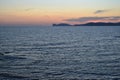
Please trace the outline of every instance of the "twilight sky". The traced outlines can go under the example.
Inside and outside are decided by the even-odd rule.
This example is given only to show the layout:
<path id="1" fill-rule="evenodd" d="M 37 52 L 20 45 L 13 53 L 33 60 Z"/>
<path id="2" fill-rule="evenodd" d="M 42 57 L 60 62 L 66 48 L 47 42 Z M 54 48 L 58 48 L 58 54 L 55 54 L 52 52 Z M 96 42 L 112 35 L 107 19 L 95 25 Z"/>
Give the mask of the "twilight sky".
<path id="1" fill-rule="evenodd" d="M 78 23 L 95 22 L 102 22 L 100 21 L 107 22 L 120 22 L 120 0 L 0 0 L 0 25 L 50 25 L 53 23 L 62 23 L 60 22 L 75 24 L 73 23 Z"/>

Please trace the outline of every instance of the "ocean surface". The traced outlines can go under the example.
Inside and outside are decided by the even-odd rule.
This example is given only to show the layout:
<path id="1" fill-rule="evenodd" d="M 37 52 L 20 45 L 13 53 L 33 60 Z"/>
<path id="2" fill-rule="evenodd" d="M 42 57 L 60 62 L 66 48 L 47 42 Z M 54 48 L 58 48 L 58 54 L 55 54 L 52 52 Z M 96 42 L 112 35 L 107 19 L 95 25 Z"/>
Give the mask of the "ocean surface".
<path id="1" fill-rule="evenodd" d="M 67 27 L 46 27 L 42 26 L 40 27 L 36 27 L 32 26 L 34 27 L 0 27 L 0 80 L 120 80 L 120 26 L 95 26 Z"/>

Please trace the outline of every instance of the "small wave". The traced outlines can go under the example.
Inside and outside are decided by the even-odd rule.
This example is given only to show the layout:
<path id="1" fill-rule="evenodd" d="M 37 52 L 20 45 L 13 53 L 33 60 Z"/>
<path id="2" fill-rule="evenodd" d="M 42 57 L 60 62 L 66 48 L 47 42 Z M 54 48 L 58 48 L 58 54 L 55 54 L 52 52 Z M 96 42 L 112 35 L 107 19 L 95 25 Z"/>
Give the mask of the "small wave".
<path id="1" fill-rule="evenodd" d="M 24 79 L 29 77 L 19 75 L 6 73 L 0 73 L 0 77 L 11 78 Z"/>
<path id="2" fill-rule="evenodd" d="M 120 38 L 120 36 L 113 36 L 116 38 Z"/>
<path id="3" fill-rule="evenodd" d="M 6 55 L 0 55 L 0 60 L 9 60 L 22 59 L 27 59 L 25 58 L 16 56 Z"/>
<path id="4" fill-rule="evenodd" d="M 119 55 L 118 56 L 120 55 L 118 53 L 114 53 L 108 52 L 110 53 L 106 52 L 108 53 L 100 53 L 96 55 L 101 56 L 112 56 L 117 55 L 115 56 Z"/>
<path id="5" fill-rule="evenodd" d="M 32 44 L 35 46 L 52 46 L 61 45 L 65 45 L 69 44 L 78 43 L 80 41 L 70 41 L 68 42 L 53 42 L 40 44 Z"/>
<path id="6" fill-rule="evenodd" d="M 119 74 L 106 73 L 98 73 L 86 72 L 82 73 L 84 74 L 88 74 L 97 75 L 110 76 L 120 76 Z"/>
<path id="7" fill-rule="evenodd" d="M 3 56 L 5 54 L 1 53 L 0 52 L 0 56 Z"/>
<path id="8" fill-rule="evenodd" d="M 103 64 L 110 63 L 119 63 L 119 61 L 117 60 L 105 60 L 103 61 L 96 61 L 96 63 L 105 63 Z"/>
<path id="9" fill-rule="evenodd" d="M 12 52 L 7 51 L 5 52 L 0 52 L 0 55 L 8 54 Z"/>
<path id="10" fill-rule="evenodd" d="M 52 76 L 59 75 L 63 75 L 65 73 L 59 72 L 49 72 L 44 74 L 49 75 L 54 75 Z"/>

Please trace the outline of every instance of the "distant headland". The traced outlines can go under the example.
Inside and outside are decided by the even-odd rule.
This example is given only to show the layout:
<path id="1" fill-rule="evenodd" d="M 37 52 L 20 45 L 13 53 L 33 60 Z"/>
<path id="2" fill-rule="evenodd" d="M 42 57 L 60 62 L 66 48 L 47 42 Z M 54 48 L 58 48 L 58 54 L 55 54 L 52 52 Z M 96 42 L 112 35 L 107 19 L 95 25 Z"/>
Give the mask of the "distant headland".
<path id="1" fill-rule="evenodd" d="M 102 22 L 95 22 L 97 23 L 93 22 L 88 22 L 90 23 L 80 24 L 75 24 L 73 25 L 66 23 L 53 24 L 52 26 L 120 26 L 120 22 L 115 23 L 109 22 L 108 23 Z"/>

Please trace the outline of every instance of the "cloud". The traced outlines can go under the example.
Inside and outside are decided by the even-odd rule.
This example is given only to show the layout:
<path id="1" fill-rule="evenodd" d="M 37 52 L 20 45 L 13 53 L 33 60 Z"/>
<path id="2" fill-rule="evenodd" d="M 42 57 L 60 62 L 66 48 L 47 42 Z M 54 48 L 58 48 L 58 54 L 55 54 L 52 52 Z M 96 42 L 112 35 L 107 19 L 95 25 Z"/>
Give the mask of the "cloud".
<path id="1" fill-rule="evenodd" d="M 25 11 L 30 11 L 35 9 L 33 8 L 29 8 L 25 9 Z"/>
<path id="2" fill-rule="evenodd" d="M 67 19 L 63 21 L 74 22 L 85 22 L 98 21 L 120 21 L 120 16 L 110 16 L 108 17 L 85 17 L 77 18 Z"/>
<path id="3" fill-rule="evenodd" d="M 110 11 L 108 10 L 98 10 L 94 12 L 94 14 L 98 14 Z"/>

